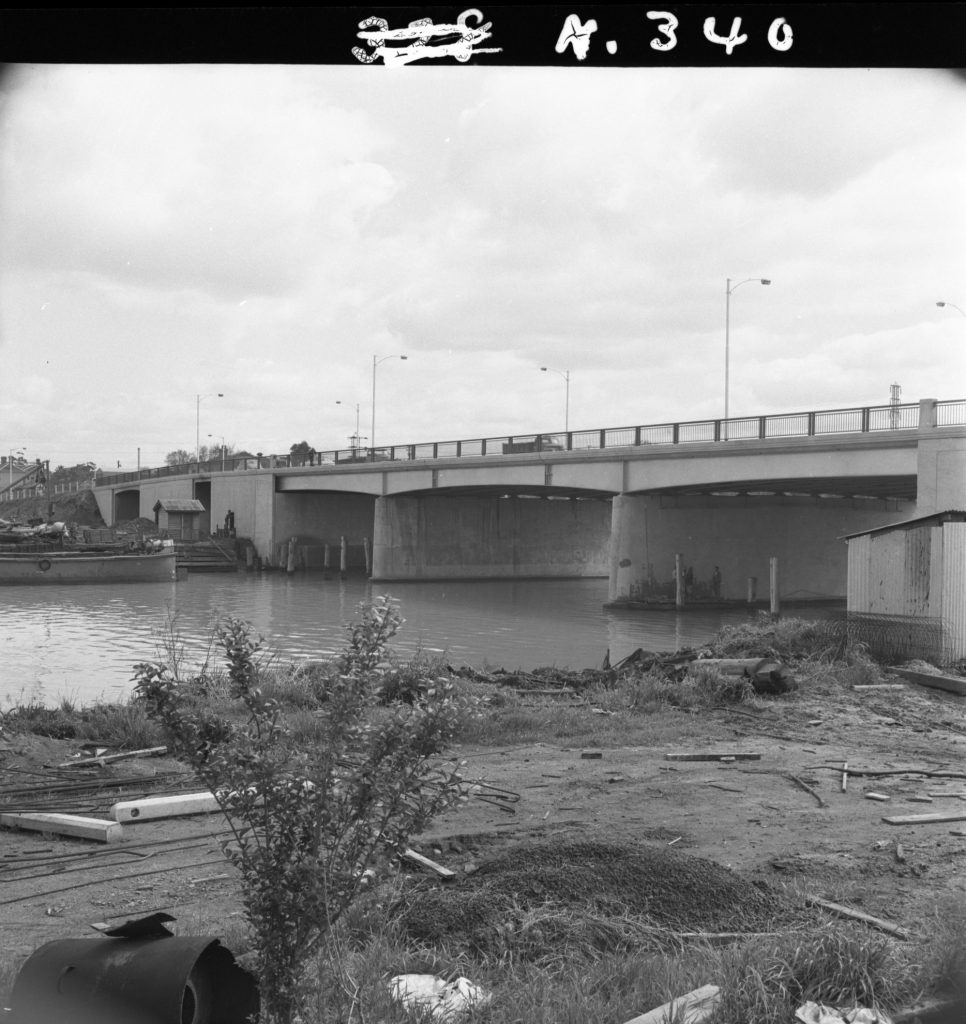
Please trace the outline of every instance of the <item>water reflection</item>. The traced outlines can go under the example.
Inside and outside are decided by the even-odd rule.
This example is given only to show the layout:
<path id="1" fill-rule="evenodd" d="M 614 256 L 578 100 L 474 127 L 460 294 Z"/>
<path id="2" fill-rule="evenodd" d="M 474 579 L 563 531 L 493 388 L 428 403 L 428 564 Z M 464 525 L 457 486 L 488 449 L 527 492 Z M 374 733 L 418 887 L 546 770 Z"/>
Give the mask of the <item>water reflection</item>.
<path id="1" fill-rule="evenodd" d="M 707 640 L 724 622 L 745 619 L 744 611 L 651 611 L 605 610 L 607 580 L 577 580 L 371 583 L 363 577 L 325 579 L 322 574 L 241 574 L 194 575 L 178 583 L 73 586 L 61 589 L 27 586 L 0 588 L 0 614 L 5 627 L 0 644 L 0 706 L 30 699 L 50 704 L 66 696 L 80 703 L 122 697 L 129 692 L 133 664 L 163 656 L 166 638 L 176 635 L 188 665 L 196 665 L 218 653 L 212 644 L 218 621 L 228 615 L 246 620 L 265 638 L 268 649 L 286 661 L 329 657 L 343 647 L 346 625 L 355 618 L 360 602 L 385 592 L 398 600 L 405 625 L 392 646 L 404 657 L 420 651 L 444 656 L 452 664 L 530 669 L 546 665 L 578 669 L 600 666 L 607 652 L 614 663 L 639 648 L 665 652 L 695 646 Z"/>

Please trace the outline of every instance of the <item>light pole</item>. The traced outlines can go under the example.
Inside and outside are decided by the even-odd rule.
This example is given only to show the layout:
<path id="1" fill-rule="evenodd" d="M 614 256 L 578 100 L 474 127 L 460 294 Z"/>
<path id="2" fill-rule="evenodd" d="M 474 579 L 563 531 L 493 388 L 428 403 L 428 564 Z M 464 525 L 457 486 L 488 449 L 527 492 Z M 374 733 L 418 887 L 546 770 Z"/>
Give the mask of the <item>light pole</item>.
<path id="1" fill-rule="evenodd" d="M 200 394 L 196 395 L 196 462 L 200 462 L 200 404 L 203 399 L 209 397 L 223 397 L 222 393 L 211 393 L 207 394 Z"/>
<path id="2" fill-rule="evenodd" d="M 957 305 L 956 304 L 944 301 L 937 301 L 936 303 L 937 307 L 944 307 L 948 306 L 955 309 L 961 313 L 966 318 L 966 312 Z"/>
<path id="3" fill-rule="evenodd" d="M 564 378 L 566 385 L 565 410 L 565 433 L 569 433 L 569 402 L 570 380 L 570 370 L 560 370 L 544 366 L 539 369 L 544 372 L 551 372 L 556 373 Z"/>
<path id="4" fill-rule="evenodd" d="M 750 278 L 742 280 L 733 285 L 730 278 L 726 280 L 725 368 L 724 414 L 725 430 L 727 436 L 727 423 L 729 416 L 729 391 L 730 379 L 729 375 L 730 365 L 730 301 L 732 292 L 745 283 L 757 280 L 761 285 L 766 286 L 771 284 L 771 280 L 762 278 Z"/>
<path id="5" fill-rule="evenodd" d="M 221 442 L 221 469 L 224 473 L 225 466 L 226 448 L 225 437 L 221 435 L 208 434 L 207 437 L 212 438 L 219 435 Z"/>
<path id="6" fill-rule="evenodd" d="M 371 424 L 370 441 L 372 442 L 373 458 L 375 457 L 375 436 L 376 408 L 376 370 L 378 365 L 387 360 L 394 358 L 398 358 L 405 361 L 408 357 L 405 355 L 390 355 L 379 358 L 375 355 L 373 356 L 372 377 L 372 401 Z"/>

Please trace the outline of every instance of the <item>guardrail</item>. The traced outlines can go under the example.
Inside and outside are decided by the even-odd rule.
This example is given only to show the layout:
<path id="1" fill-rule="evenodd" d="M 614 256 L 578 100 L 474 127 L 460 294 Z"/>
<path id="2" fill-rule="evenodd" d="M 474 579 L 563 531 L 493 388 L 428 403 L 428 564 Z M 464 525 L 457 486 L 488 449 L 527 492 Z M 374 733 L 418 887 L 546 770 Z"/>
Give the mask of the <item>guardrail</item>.
<path id="1" fill-rule="evenodd" d="M 482 458 L 541 452 L 579 451 L 650 445 L 675 445 L 864 433 L 917 429 L 921 406 L 917 403 L 776 414 L 741 418 L 705 420 L 563 432 L 548 432 L 477 439 L 429 442 L 373 448 L 352 448 L 313 453 L 306 456 L 280 455 L 230 456 L 207 461 L 145 469 L 136 472 L 104 474 L 98 478 L 96 486 L 183 475 L 220 473 L 260 469 L 351 465 L 449 458 Z M 966 400 L 936 401 L 936 427 L 966 425 Z"/>

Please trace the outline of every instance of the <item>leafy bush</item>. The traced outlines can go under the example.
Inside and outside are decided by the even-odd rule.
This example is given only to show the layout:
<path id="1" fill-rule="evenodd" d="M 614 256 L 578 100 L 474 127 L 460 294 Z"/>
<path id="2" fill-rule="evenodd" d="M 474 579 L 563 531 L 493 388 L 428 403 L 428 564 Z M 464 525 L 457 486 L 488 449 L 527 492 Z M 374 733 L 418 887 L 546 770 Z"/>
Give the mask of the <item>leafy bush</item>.
<path id="1" fill-rule="evenodd" d="M 243 710 L 242 718 L 218 715 L 197 698 L 197 689 L 174 678 L 163 664 L 136 665 L 137 693 L 171 735 L 174 747 L 215 795 L 234 833 L 224 852 L 241 873 L 245 913 L 253 932 L 267 1021 L 290 1024 L 303 1003 L 302 973 L 310 954 L 364 888 L 377 851 L 399 852 L 435 815 L 464 797 L 460 766 L 436 756 L 456 734 L 471 709 L 446 680 L 428 681 L 414 701 L 376 708 L 376 695 L 389 664 L 385 647 L 402 622 L 394 605 L 386 598 L 361 607 L 361 620 L 348 628 L 348 646 L 327 678 L 310 744 L 293 735 L 277 701 L 263 694 L 259 657 L 262 640 L 254 641 L 246 624 L 230 618 L 219 630 L 218 641 L 225 654 L 232 695 Z"/>

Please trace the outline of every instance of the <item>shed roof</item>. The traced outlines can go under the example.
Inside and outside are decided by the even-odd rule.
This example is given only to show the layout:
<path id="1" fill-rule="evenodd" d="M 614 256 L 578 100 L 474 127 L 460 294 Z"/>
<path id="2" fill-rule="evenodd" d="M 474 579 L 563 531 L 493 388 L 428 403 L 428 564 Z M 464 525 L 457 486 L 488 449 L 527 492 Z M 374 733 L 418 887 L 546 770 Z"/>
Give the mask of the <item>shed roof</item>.
<path id="1" fill-rule="evenodd" d="M 947 510 L 915 518 L 881 526 L 847 535 L 840 539 L 850 540 L 857 537 L 920 526 L 928 523 L 959 522 L 966 521 L 966 510 Z"/>
<path id="2" fill-rule="evenodd" d="M 180 512 L 201 512 L 205 511 L 205 507 L 201 501 L 197 499 L 169 498 L 163 498 L 158 500 L 153 507 L 153 511 Z"/>

